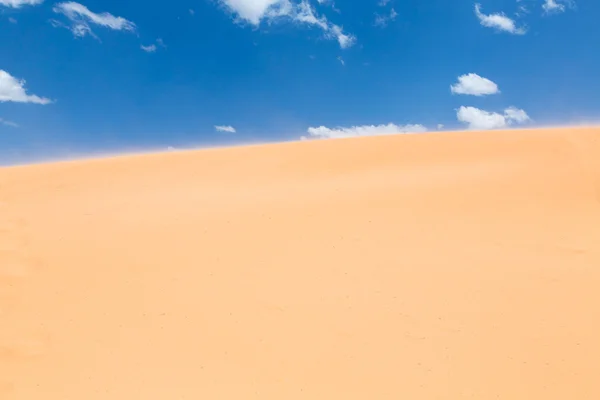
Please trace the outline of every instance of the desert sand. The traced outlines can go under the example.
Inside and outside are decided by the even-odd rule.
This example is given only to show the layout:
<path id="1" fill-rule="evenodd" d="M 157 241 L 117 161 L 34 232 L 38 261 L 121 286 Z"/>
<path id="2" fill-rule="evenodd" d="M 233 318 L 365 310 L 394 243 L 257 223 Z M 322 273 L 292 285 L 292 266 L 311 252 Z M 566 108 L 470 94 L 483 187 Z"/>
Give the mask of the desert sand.
<path id="1" fill-rule="evenodd" d="M 7 400 L 344 399 L 600 399 L 600 128 L 421 134 L 316 141 L 142 155 L 0 168 L 0 398 Z"/>

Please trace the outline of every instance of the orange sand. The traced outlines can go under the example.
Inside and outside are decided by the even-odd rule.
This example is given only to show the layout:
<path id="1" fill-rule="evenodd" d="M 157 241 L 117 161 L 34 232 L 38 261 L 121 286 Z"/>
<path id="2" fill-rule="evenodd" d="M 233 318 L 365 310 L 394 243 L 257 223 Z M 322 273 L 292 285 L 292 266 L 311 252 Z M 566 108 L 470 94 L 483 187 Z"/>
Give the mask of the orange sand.
<path id="1" fill-rule="evenodd" d="M 344 399 L 516 399 L 600 400 L 600 129 L 558 129 L 554 130 L 425 134 L 308 142 L 122 157 L 0 169 L 0 399 L 8 400 Z"/>

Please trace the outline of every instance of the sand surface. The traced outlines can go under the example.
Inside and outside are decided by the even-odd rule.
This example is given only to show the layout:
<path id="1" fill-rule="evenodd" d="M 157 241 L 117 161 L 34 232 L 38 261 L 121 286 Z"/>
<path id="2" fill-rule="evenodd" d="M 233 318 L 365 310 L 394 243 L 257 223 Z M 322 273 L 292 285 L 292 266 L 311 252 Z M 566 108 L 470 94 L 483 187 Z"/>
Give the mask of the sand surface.
<path id="1" fill-rule="evenodd" d="M 0 169 L 0 398 L 4 400 L 355 399 L 518 399 L 600 400 L 600 128 L 526 131 L 449 133 L 306 142 L 122 157 Z"/>

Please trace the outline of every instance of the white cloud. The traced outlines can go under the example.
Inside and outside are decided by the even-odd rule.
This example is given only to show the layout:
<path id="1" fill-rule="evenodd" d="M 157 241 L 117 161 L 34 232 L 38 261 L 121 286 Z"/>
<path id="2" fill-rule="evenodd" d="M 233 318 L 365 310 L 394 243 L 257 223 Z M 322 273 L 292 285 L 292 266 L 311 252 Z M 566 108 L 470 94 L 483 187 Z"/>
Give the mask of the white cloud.
<path id="1" fill-rule="evenodd" d="M 351 47 L 355 44 L 356 40 L 355 36 L 348 34 L 344 34 L 343 29 L 339 26 L 332 23 L 329 27 L 329 32 L 326 32 L 326 36 L 331 37 L 335 37 L 337 40 L 341 48 L 344 49 Z"/>
<path id="2" fill-rule="evenodd" d="M 565 11 L 567 6 L 571 8 L 575 7 L 575 2 L 572 0 L 544 0 L 544 4 L 542 6 L 545 14 L 561 13 Z"/>
<path id="3" fill-rule="evenodd" d="M 140 48 L 144 51 L 148 53 L 155 53 L 157 48 L 155 44 L 152 44 L 148 46 L 141 45 Z"/>
<path id="4" fill-rule="evenodd" d="M 309 127 L 307 131 L 310 137 L 315 138 L 329 139 L 330 138 L 340 138 L 364 136 L 368 136 L 385 135 L 407 133 L 419 133 L 426 132 L 427 128 L 425 126 L 418 124 L 412 124 L 401 126 L 391 123 L 390 124 L 355 126 L 347 128 L 343 127 L 329 128 L 324 126 L 316 127 Z"/>
<path id="5" fill-rule="evenodd" d="M 345 66 L 345 62 L 341 56 L 338 56 L 337 58 L 338 60 L 342 65 L 343 66 Z"/>
<path id="6" fill-rule="evenodd" d="M 141 44 L 140 48 L 144 51 L 148 53 L 153 53 L 157 51 L 158 47 L 159 46 L 163 48 L 167 47 L 163 40 L 164 39 L 159 38 L 157 39 L 156 40 L 156 44 L 151 44 L 146 46 Z"/>
<path id="7" fill-rule="evenodd" d="M 33 6 L 41 4 L 44 0 L 0 0 L 0 6 L 2 6 L 14 8 L 19 8 L 23 6 L 27 6 L 28 5 Z"/>
<path id="8" fill-rule="evenodd" d="M 490 95 L 500 93 L 500 91 L 496 83 L 475 73 L 469 73 L 458 77 L 458 82 L 451 86 L 451 92 L 455 94 L 460 94 L 480 96 Z"/>
<path id="9" fill-rule="evenodd" d="M 90 23 L 114 30 L 121 31 L 128 31 L 132 32 L 136 30 L 136 25 L 132 22 L 124 18 L 115 16 L 109 13 L 105 12 L 97 14 L 91 11 L 84 5 L 74 2 L 65 2 L 56 4 L 52 9 L 56 13 L 65 15 L 73 25 L 69 28 L 75 36 L 82 37 L 88 35 L 94 36 Z M 59 21 L 52 21 L 54 26 L 63 26 Z"/>
<path id="10" fill-rule="evenodd" d="M 543 3 L 542 7 L 546 13 L 557 12 L 564 12 L 565 10 L 565 6 L 556 2 L 556 0 L 545 0 L 544 5 Z"/>
<path id="11" fill-rule="evenodd" d="M 2 118 L 0 118 L 0 124 L 11 127 L 16 128 L 20 127 L 19 126 L 19 125 L 14 122 L 6 120 Z"/>
<path id="12" fill-rule="evenodd" d="M 219 125 L 215 126 L 215 130 L 219 132 L 225 132 L 232 133 L 236 133 L 236 129 L 234 127 L 230 126 L 217 126 Z"/>
<path id="13" fill-rule="evenodd" d="M 46 105 L 52 102 L 50 99 L 33 95 L 28 95 L 24 87 L 25 85 L 25 80 L 20 80 L 12 76 L 7 72 L 3 70 L 0 70 L 0 102 L 8 102 L 31 103 Z"/>
<path id="14" fill-rule="evenodd" d="M 528 114 L 523 110 L 512 106 L 506 109 L 505 108 L 504 114 L 510 125 L 511 122 L 520 123 L 524 123 L 530 121 L 530 116 L 529 118 Z"/>
<path id="15" fill-rule="evenodd" d="M 526 33 L 526 29 L 522 27 L 517 27 L 515 21 L 508 17 L 503 13 L 499 13 L 486 15 L 481 12 L 481 5 L 477 3 L 475 5 L 475 13 L 480 22 L 481 25 L 487 27 L 517 35 L 522 35 Z"/>
<path id="16" fill-rule="evenodd" d="M 288 3 L 286 1 L 278 0 L 222 0 L 222 2 L 238 15 L 242 19 L 246 20 L 255 25 L 259 25 L 261 20 L 266 14 L 268 9 L 272 7 L 280 6 L 284 3 Z"/>
<path id="17" fill-rule="evenodd" d="M 530 118 L 524 110 L 511 107 L 505 109 L 503 114 L 492 112 L 490 112 L 473 107 L 469 107 L 461 106 L 457 111 L 457 119 L 461 122 L 467 124 L 469 129 L 480 130 L 498 129 L 505 128 L 514 124 L 521 124 L 530 121 Z"/>
<path id="18" fill-rule="evenodd" d="M 248 22 L 253 25 L 258 26 L 264 21 L 270 23 L 280 19 L 288 19 L 296 23 L 305 24 L 320 28 L 324 32 L 324 36 L 329 39 L 333 39 L 337 40 L 341 48 L 346 48 L 350 47 L 354 44 L 356 39 L 353 35 L 344 33 L 342 27 L 329 22 L 325 16 L 317 16 L 313 8 L 310 4 L 308 0 L 303 0 L 298 3 L 294 3 L 290 0 L 220 0 L 229 10 L 236 14 L 239 19 Z"/>

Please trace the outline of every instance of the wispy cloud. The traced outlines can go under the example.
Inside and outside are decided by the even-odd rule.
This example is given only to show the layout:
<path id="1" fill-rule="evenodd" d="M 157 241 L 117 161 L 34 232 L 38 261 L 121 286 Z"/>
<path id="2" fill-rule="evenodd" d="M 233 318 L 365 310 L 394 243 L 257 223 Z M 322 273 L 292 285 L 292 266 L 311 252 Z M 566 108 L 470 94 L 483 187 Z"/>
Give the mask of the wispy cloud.
<path id="1" fill-rule="evenodd" d="M 7 120 L 0 118 L 0 124 L 14 128 L 18 128 L 19 126 L 17 123 Z"/>
<path id="2" fill-rule="evenodd" d="M 342 138 L 364 136 L 389 135 L 391 134 L 414 133 L 419 133 L 426 132 L 427 128 L 421 124 L 398 125 L 391 123 L 387 124 L 355 126 L 349 127 L 343 127 L 329 128 L 324 126 L 316 127 L 311 127 L 307 130 L 309 137 L 314 138 L 326 139 L 335 138 Z"/>
<path id="3" fill-rule="evenodd" d="M 118 31 L 125 31 L 134 32 L 137 26 L 132 22 L 124 18 L 115 16 L 107 12 L 99 13 L 95 13 L 91 11 L 84 5 L 74 2 L 64 2 L 56 4 L 53 8 L 53 11 L 58 14 L 62 14 L 68 18 L 71 24 L 69 28 L 75 37 L 83 37 L 87 35 L 95 36 L 90 25 L 97 25 L 106 28 Z M 52 22 L 54 26 L 64 26 L 63 24 L 54 20 Z"/>
<path id="4" fill-rule="evenodd" d="M 4 70 L 0 70 L 0 102 L 7 102 L 30 103 L 46 105 L 52 103 L 52 100 L 39 96 L 26 94 L 25 86 L 26 81 L 22 79 L 17 79 Z"/>
<path id="5" fill-rule="evenodd" d="M 514 107 L 510 107 L 504 110 L 502 114 L 494 112 L 490 112 L 473 107 L 469 107 L 461 106 L 457 111 L 457 120 L 468 125 L 468 129 L 479 130 L 483 130 L 500 129 L 508 127 L 515 124 L 522 124 L 530 121 L 530 118 L 524 110 Z"/>
<path id="6" fill-rule="evenodd" d="M 341 48 L 346 48 L 350 47 L 355 43 L 356 39 L 353 35 L 344 33 L 343 28 L 328 21 L 325 16 L 318 16 L 308 0 L 303 0 L 298 3 L 293 3 L 289 0 L 220 0 L 225 6 L 237 16 L 239 20 L 245 21 L 255 26 L 259 26 L 264 21 L 270 23 L 275 21 L 287 19 L 295 23 L 316 27 L 322 30 L 326 38 L 337 40 Z"/>
<path id="7" fill-rule="evenodd" d="M 158 47 L 159 46 L 163 48 L 167 47 L 164 42 L 161 38 L 156 39 L 156 44 L 145 45 L 141 45 L 140 48 L 144 51 L 148 53 L 153 53 L 157 51 Z"/>
<path id="8" fill-rule="evenodd" d="M 490 95 L 500 93 L 500 91 L 497 84 L 490 80 L 473 73 L 458 76 L 458 82 L 451 86 L 451 93 L 458 94 L 481 96 Z"/>
<path id="9" fill-rule="evenodd" d="M 45 0 L 0 0 L 0 6 L 2 6 L 14 8 L 19 8 L 23 6 L 33 6 L 41 4 Z"/>
<path id="10" fill-rule="evenodd" d="M 236 129 L 232 126 L 222 126 L 216 125 L 215 128 L 215 130 L 219 132 L 236 133 Z"/>
<path id="11" fill-rule="evenodd" d="M 331 7 L 332 10 L 338 13 L 342 12 L 337 8 L 336 9 L 335 2 L 332 0 L 317 0 L 317 3 L 322 6 L 327 6 Z"/>
<path id="12" fill-rule="evenodd" d="M 571 8 L 575 8 L 575 0 L 544 0 L 542 7 L 544 14 L 553 14 L 565 12 L 567 7 Z"/>
<path id="13" fill-rule="evenodd" d="M 152 44 L 147 46 L 141 45 L 140 47 L 142 50 L 148 53 L 152 53 L 156 52 L 157 46 L 154 44 Z"/>
<path id="14" fill-rule="evenodd" d="M 398 15 L 396 11 L 392 8 L 389 13 L 389 14 L 385 15 L 381 15 L 377 13 L 375 15 L 375 20 L 374 25 L 377 26 L 382 27 L 386 27 L 390 22 L 395 20 L 397 16 Z"/>
<path id="15" fill-rule="evenodd" d="M 476 15 L 482 26 L 517 35 L 522 35 L 526 33 L 526 29 L 523 27 L 518 27 L 515 22 L 515 21 L 508 17 L 504 13 L 486 14 L 482 13 L 480 4 L 476 3 L 474 9 Z"/>

